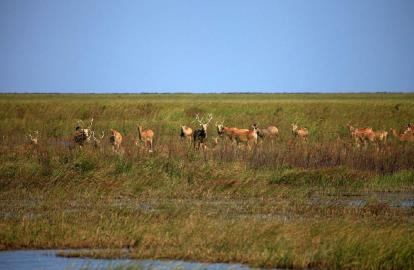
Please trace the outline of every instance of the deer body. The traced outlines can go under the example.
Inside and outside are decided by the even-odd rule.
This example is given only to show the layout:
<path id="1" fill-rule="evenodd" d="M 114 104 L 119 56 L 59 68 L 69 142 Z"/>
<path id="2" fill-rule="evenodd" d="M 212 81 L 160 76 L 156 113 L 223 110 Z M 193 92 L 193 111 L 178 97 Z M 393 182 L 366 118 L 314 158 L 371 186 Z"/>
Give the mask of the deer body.
<path id="1" fill-rule="evenodd" d="M 252 130 L 246 129 L 237 129 L 233 131 L 233 134 L 237 143 L 237 144 L 244 143 L 248 145 L 251 143 L 256 144 L 257 142 L 258 135 L 257 133 L 257 129 L 254 125 L 252 128 Z"/>
<path id="2" fill-rule="evenodd" d="M 29 132 L 29 134 L 27 136 L 29 140 L 30 144 L 34 145 L 38 145 L 39 133 L 39 131 L 35 131 L 32 133 L 33 132 Z"/>
<path id="3" fill-rule="evenodd" d="M 180 132 L 180 136 L 183 140 L 185 137 L 186 139 L 191 140 L 193 135 L 193 131 L 192 128 L 184 125 L 182 127 L 181 125 Z"/>
<path id="4" fill-rule="evenodd" d="M 274 138 L 278 136 L 278 132 L 279 132 L 276 126 L 270 126 L 264 129 L 257 128 L 257 135 L 260 136 L 258 137 L 263 139 L 268 138 Z"/>
<path id="5" fill-rule="evenodd" d="M 303 127 L 301 128 L 296 124 L 292 124 L 292 132 L 295 137 L 298 137 L 304 141 L 306 141 L 308 140 L 308 136 L 309 134 L 308 129 Z"/>
<path id="6" fill-rule="evenodd" d="M 403 141 L 414 142 L 414 133 L 410 132 L 406 132 L 402 134 L 399 134 L 395 129 L 391 129 L 392 132 L 395 138 L 396 137 L 399 141 Z"/>
<path id="7" fill-rule="evenodd" d="M 122 137 L 121 133 L 116 130 L 112 129 L 111 130 L 111 135 L 109 139 L 112 146 L 112 148 L 114 151 L 118 151 L 120 148 L 122 141 Z"/>
<path id="8" fill-rule="evenodd" d="M 193 134 L 193 147 L 199 149 L 201 145 L 204 150 L 206 148 L 207 136 L 207 131 L 208 125 L 212 119 L 213 118 L 211 114 L 209 114 L 209 118 L 206 123 L 205 121 L 204 123 L 203 119 L 200 119 L 198 115 L 196 115 L 196 119 L 199 123 L 200 124 L 200 128 L 194 131 Z"/>
<path id="9" fill-rule="evenodd" d="M 93 118 L 92 118 L 88 127 L 87 128 L 83 128 L 83 121 L 81 120 L 79 120 L 75 129 L 74 139 L 75 143 L 76 143 L 81 147 L 86 143 L 90 143 L 92 136 L 92 130 Z"/>
<path id="10" fill-rule="evenodd" d="M 225 136 L 232 141 L 233 141 L 235 137 L 234 135 L 234 131 L 238 130 L 237 128 L 233 127 L 226 127 L 222 124 L 216 124 L 217 130 L 218 135 L 221 136 Z"/>
<path id="11" fill-rule="evenodd" d="M 409 123 L 407 126 L 406 131 L 405 129 L 404 134 L 407 133 L 412 132 L 410 133 L 414 133 L 414 123 Z"/>
<path id="12" fill-rule="evenodd" d="M 359 146 L 361 142 L 365 143 L 366 144 L 368 142 L 372 142 L 375 140 L 376 136 L 375 132 L 370 127 L 362 128 L 355 128 L 349 124 L 347 124 L 349 130 L 352 138 L 353 138 L 358 146 Z"/>
<path id="13" fill-rule="evenodd" d="M 143 130 L 142 126 L 138 126 L 138 139 L 143 142 L 149 146 L 149 152 L 153 152 L 153 144 L 154 132 L 150 129 Z"/>

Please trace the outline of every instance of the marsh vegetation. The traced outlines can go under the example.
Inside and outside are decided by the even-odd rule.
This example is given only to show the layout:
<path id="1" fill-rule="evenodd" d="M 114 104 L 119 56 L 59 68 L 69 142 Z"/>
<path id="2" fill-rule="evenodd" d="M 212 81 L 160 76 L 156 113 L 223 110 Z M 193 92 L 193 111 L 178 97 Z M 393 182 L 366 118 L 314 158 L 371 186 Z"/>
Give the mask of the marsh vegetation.
<path id="1" fill-rule="evenodd" d="M 53 248 L 127 248 L 130 258 L 165 258 L 214 262 L 236 262 L 263 267 L 322 268 L 337 269 L 414 269 L 414 146 L 412 142 L 395 139 L 389 136 L 386 142 L 357 146 L 348 129 L 347 123 L 376 130 L 389 130 L 395 127 L 402 135 L 406 126 L 414 120 L 414 94 L 284 94 L 158 95 L 0 95 L 0 102 L 0 167 L 0 249 Z M 235 144 L 217 134 L 215 122 L 247 129 L 254 123 L 263 128 L 274 125 L 278 130 L 278 136 L 270 141 L 258 139 L 259 143 L 250 148 Z M 114 128 L 124 136 L 118 152 L 113 150 L 108 137 L 99 140 L 99 145 L 86 145 L 80 148 L 73 140 L 77 119 L 86 121 L 92 118 L 96 134 L 109 133 Z M 180 139 L 181 125 L 196 128 L 195 115 L 206 116 L 211 113 L 214 117 L 207 129 L 207 148 L 194 149 L 188 139 Z M 154 131 L 150 153 L 146 144 L 138 136 L 137 124 Z M 307 139 L 303 140 L 292 134 L 292 122 L 307 129 Z M 118 257 L 118 253 L 101 251 L 90 255 L 96 257 Z M 38 130 L 37 144 L 26 136 Z"/>

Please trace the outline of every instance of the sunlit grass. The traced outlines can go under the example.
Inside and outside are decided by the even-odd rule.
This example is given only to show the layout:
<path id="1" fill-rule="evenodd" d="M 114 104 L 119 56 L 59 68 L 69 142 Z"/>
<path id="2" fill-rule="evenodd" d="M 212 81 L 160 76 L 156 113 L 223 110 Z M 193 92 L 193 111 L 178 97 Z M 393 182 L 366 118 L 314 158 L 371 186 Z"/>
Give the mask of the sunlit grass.
<path id="1" fill-rule="evenodd" d="M 353 145 L 345 125 L 350 121 L 356 126 L 370 126 L 376 129 L 402 128 L 414 119 L 414 94 L 278 95 L 187 95 L 0 95 L 0 152 L 0 249 L 21 248 L 107 248 L 114 251 L 82 254 L 94 257 L 120 257 L 118 249 L 127 249 L 131 258 L 166 258 L 215 262 L 239 262 L 265 267 L 325 268 L 334 269 L 410 269 L 414 268 L 413 207 L 395 207 L 394 197 L 412 196 L 414 189 L 414 146 L 390 139 L 386 146 L 358 148 Z M 224 121 L 229 126 L 249 127 L 253 121 L 263 126 L 275 124 L 282 134 L 274 143 L 264 142 L 251 151 L 223 142 L 215 147 L 211 144 L 206 152 L 194 151 L 191 146 L 179 140 L 179 125 L 186 124 L 195 127 L 193 120 L 195 114 L 213 113 L 215 118 L 209 127 L 209 137 L 215 137 L 214 121 Z M 81 150 L 70 143 L 77 119 L 87 120 L 93 117 L 97 132 L 115 128 L 124 134 L 123 151 L 114 154 L 106 137 L 99 149 L 87 146 Z M 134 145 L 138 123 L 156 131 L 155 153 Z M 310 129 L 310 142 L 296 143 L 290 132 L 290 122 L 296 122 Z M 40 130 L 40 142 L 38 146 L 29 145 L 25 136 L 29 130 Z M 392 191 L 393 199 L 386 197 Z"/>

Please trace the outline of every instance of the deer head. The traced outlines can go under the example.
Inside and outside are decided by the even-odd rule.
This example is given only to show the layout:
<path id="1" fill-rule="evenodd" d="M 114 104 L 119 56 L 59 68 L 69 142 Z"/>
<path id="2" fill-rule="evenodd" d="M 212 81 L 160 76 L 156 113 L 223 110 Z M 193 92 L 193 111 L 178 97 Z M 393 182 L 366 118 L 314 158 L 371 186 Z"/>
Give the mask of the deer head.
<path id="1" fill-rule="evenodd" d="M 216 128 L 217 128 L 217 132 L 219 135 L 223 133 L 224 127 L 224 120 L 220 122 L 217 121 L 215 124 Z"/>
<path id="2" fill-rule="evenodd" d="M 212 114 L 208 114 L 209 119 L 205 123 L 203 120 L 205 119 L 203 118 L 200 119 L 198 114 L 196 114 L 196 119 L 198 123 L 199 123 L 202 128 L 202 129 L 206 131 L 209 123 L 210 123 L 213 117 Z"/>
<path id="3" fill-rule="evenodd" d="M 31 131 L 30 130 L 28 135 L 27 135 L 29 139 L 32 144 L 36 145 L 38 144 L 39 130 L 38 132 L 37 130 L 33 132 L 33 135 Z"/>

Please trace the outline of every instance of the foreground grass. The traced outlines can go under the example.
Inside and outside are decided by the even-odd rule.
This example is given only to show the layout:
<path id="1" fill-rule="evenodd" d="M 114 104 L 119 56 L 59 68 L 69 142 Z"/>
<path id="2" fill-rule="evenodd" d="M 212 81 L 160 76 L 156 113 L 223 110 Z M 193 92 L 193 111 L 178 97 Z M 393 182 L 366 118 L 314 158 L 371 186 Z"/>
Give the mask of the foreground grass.
<path id="1" fill-rule="evenodd" d="M 211 95 L 84 95 L 4 95 L 0 97 L 1 132 L 4 136 L 0 144 L 0 249 L 38 248 L 129 248 L 128 256 L 135 258 L 166 258 L 216 262 L 240 262 L 263 267 L 325 268 L 333 269 L 414 269 L 414 211 L 412 207 L 395 207 L 396 202 L 405 196 L 412 200 L 414 191 L 414 146 L 391 141 L 380 148 L 355 149 L 350 142 L 344 125 L 349 121 L 380 128 L 400 127 L 414 118 L 413 95 Z M 191 150 L 188 146 L 176 140 L 179 124 L 190 123 L 195 113 L 210 112 L 234 125 L 247 126 L 254 120 L 264 125 L 275 123 L 281 129 L 281 137 L 272 145 L 264 143 L 253 151 L 235 148 L 225 142 L 203 153 Z M 126 135 L 122 154 L 114 154 L 106 142 L 98 150 L 88 146 L 81 150 L 61 144 L 69 140 L 76 119 L 94 117 L 97 131 L 115 127 Z M 157 135 L 156 152 L 152 154 L 132 145 L 137 122 L 154 128 Z M 303 123 L 312 131 L 309 144 L 301 144 L 292 140 L 288 125 L 293 121 Z M 24 135 L 29 129 L 41 131 L 41 142 L 36 148 L 27 144 Z M 101 251 L 78 254 L 99 257 L 117 257 L 120 253 Z"/>

